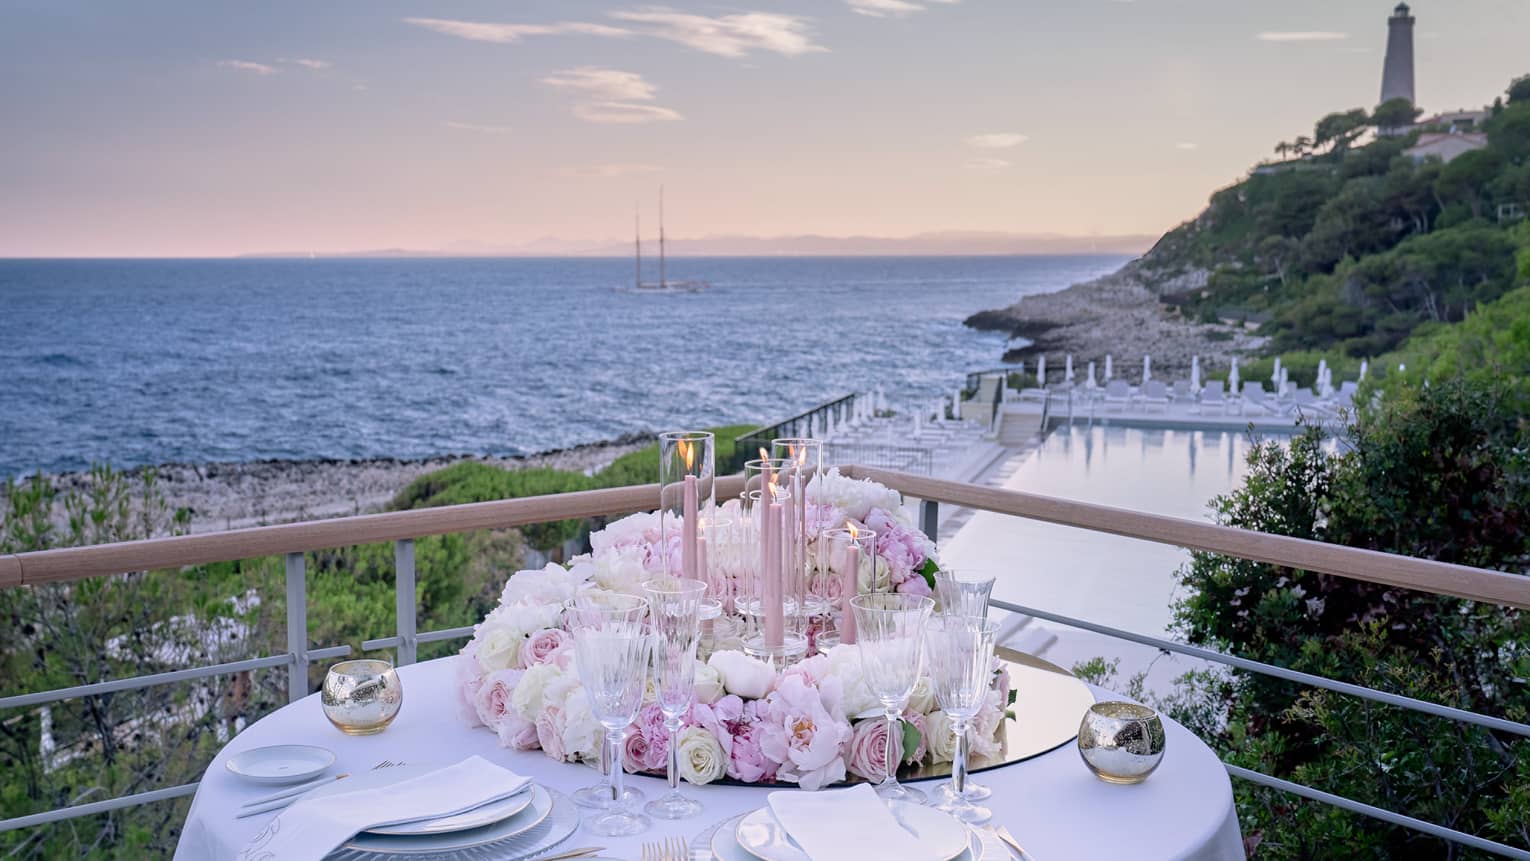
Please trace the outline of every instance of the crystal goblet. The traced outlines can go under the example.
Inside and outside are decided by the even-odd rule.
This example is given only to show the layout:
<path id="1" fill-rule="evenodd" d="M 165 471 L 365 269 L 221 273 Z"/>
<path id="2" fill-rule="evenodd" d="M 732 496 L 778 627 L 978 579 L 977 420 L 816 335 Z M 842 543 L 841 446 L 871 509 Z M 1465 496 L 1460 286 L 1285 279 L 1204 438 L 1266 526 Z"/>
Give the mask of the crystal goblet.
<path id="1" fill-rule="evenodd" d="M 875 787 L 877 794 L 887 800 L 925 801 L 924 793 L 897 782 L 896 773 L 902 750 L 901 717 L 923 670 L 924 630 L 934 606 L 933 600 L 927 597 L 896 593 L 878 593 L 853 597 L 850 604 L 855 617 L 863 674 L 867 686 L 883 707 L 887 723 L 887 738 L 883 780 Z"/>
<path id="2" fill-rule="evenodd" d="M 951 720 L 954 743 L 950 793 L 936 807 L 969 824 L 982 824 L 992 818 L 991 809 L 973 804 L 965 794 L 968 748 L 967 731 L 984 703 L 990 688 L 994 645 L 997 623 L 954 616 L 931 619 L 926 635 L 932 682 L 938 704 Z"/>
<path id="3" fill-rule="evenodd" d="M 578 672 L 593 714 L 605 731 L 607 753 L 610 760 L 607 805 L 584 824 L 593 833 L 610 837 L 641 833 L 651 825 L 648 817 L 624 806 L 624 772 L 620 761 L 623 733 L 637 715 L 646 685 L 652 635 L 643 626 L 648 602 L 635 596 L 607 595 L 576 598 L 573 633 Z"/>
<path id="4" fill-rule="evenodd" d="M 667 777 L 669 792 L 647 804 L 644 809 L 650 815 L 665 819 L 679 819 L 695 815 L 702 810 L 702 804 L 680 792 L 678 737 L 684 718 L 694 699 L 696 653 L 700 634 L 700 610 L 708 585 L 702 580 L 665 577 L 644 582 L 643 587 L 649 603 L 649 622 L 654 635 L 653 668 L 657 700 L 668 736 Z"/>
<path id="5" fill-rule="evenodd" d="M 963 568 L 959 569 L 943 569 L 935 574 L 935 594 L 939 615 L 987 619 L 990 597 L 997 578 L 984 572 Z M 988 786 L 968 780 L 965 791 L 966 799 L 973 801 L 984 800 L 991 796 L 992 791 Z M 949 801 L 950 785 L 942 782 L 935 790 L 937 800 L 943 803 Z"/>

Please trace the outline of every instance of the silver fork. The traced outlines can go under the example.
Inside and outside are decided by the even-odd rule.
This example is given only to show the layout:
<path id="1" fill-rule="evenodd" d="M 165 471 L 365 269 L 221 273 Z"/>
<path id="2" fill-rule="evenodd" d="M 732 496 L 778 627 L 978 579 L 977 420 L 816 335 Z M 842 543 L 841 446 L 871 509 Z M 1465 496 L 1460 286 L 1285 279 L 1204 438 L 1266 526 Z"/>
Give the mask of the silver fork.
<path id="1" fill-rule="evenodd" d="M 644 844 L 641 851 L 641 861 L 689 861 L 689 852 L 684 841 L 679 838 L 668 838 L 662 841 L 657 841 Z"/>

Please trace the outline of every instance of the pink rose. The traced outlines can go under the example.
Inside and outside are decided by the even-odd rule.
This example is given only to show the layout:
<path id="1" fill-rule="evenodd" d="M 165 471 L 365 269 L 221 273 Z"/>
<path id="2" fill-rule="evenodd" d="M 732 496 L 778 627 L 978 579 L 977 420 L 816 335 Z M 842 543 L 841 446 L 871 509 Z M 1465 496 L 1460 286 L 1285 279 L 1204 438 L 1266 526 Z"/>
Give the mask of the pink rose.
<path id="1" fill-rule="evenodd" d="M 547 756 L 562 761 L 567 758 L 562 739 L 564 724 L 562 708 L 554 707 L 545 710 L 539 714 L 535 723 L 535 731 L 538 743 Z"/>
<path id="2" fill-rule="evenodd" d="M 847 768 L 850 772 L 868 780 L 879 781 L 885 777 L 888 739 L 887 722 L 882 718 L 872 718 L 858 722 L 854 727 L 850 743 Z"/>
<path id="3" fill-rule="evenodd" d="M 635 725 L 628 730 L 623 741 L 623 763 L 626 770 L 633 773 L 645 771 L 650 767 L 648 763 L 652 757 L 652 746 L 649 739 L 642 730 Z"/>
<path id="4" fill-rule="evenodd" d="M 538 725 L 526 720 L 512 710 L 508 710 L 498 726 L 498 734 L 501 745 L 507 748 L 524 751 L 536 749 L 540 743 Z"/>
<path id="5" fill-rule="evenodd" d="M 476 705 L 476 696 L 483 683 L 482 672 L 476 658 L 477 644 L 471 640 L 454 661 L 455 689 L 457 693 L 456 707 L 459 717 L 470 727 L 482 726 L 483 722 L 478 715 Z"/>
<path id="6" fill-rule="evenodd" d="M 558 651 L 570 643 L 572 638 L 565 630 L 552 628 L 543 628 L 533 633 L 521 646 L 519 654 L 520 662 L 525 669 L 536 665 L 547 663 L 557 655 Z"/>
<path id="7" fill-rule="evenodd" d="M 512 711 L 511 700 L 514 689 L 525 671 L 517 669 L 497 671 L 489 675 L 475 694 L 474 704 L 477 716 L 482 724 L 497 731 L 506 713 Z"/>

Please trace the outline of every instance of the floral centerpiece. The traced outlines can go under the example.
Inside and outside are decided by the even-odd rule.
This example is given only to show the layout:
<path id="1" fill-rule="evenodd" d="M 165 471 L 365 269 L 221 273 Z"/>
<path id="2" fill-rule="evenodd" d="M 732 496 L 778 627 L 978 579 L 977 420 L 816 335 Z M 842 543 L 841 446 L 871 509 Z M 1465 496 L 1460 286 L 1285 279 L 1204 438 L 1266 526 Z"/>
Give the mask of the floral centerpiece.
<path id="1" fill-rule="evenodd" d="M 727 778 L 743 782 L 788 782 L 813 790 L 855 775 L 872 781 L 883 777 L 887 744 L 900 745 L 904 764 L 951 761 L 955 740 L 948 717 L 937 708 L 928 676 L 919 681 L 905 714 L 903 738 L 890 740 L 880 707 L 863 681 L 859 648 L 841 644 L 777 671 L 769 664 L 734 650 L 717 651 L 696 667 L 695 700 L 678 737 L 680 776 L 696 785 Z M 594 762 L 599 756 L 602 731 L 591 711 L 575 669 L 572 637 L 563 626 L 563 608 L 584 589 L 641 595 L 641 584 L 678 561 L 678 544 L 663 542 L 657 514 L 635 514 L 591 535 L 592 552 L 560 565 L 518 572 L 507 581 L 500 603 L 477 628 L 456 661 L 460 712 L 467 723 L 495 731 L 503 747 L 536 751 L 563 761 Z M 908 521 L 899 494 L 875 482 L 850 479 L 833 470 L 813 478 L 807 515 L 813 525 L 838 526 L 848 522 L 877 532 L 875 572 L 860 587 L 930 595 L 937 563 L 935 546 Z M 650 697 L 624 739 L 623 764 L 628 771 L 663 771 L 668 757 L 668 737 L 658 705 Z M 987 703 L 970 729 L 970 750 L 980 757 L 999 753 L 998 731 L 1010 702 L 1008 673 L 998 664 Z M 817 571 L 813 589 L 828 598 L 836 597 L 841 577 Z M 724 582 L 742 572 L 713 572 Z"/>

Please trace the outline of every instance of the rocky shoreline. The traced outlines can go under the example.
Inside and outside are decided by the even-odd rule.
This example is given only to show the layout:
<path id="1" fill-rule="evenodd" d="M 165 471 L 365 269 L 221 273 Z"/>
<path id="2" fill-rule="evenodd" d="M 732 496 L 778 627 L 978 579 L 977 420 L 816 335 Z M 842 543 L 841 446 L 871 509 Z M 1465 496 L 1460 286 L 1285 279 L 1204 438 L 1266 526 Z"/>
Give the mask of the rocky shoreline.
<path id="1" fill-rule="evenodd" d="M 1105 355 L 1112 354 L 1118 373 L 1133 379 L 1143 355 L 1152 355 L 1155 376 L 1165 379 L 1188 375 L 1192 357 L 1199 354 L 1204 370 L 1224 369 L 1232 357 L 1245 355 L 1260 348 L 1266 339 L 1241 327 L 1191 322 L 1164 308 L 1139 259 L 1109 275 L 1053 293 L 1027 296 L 1005 308 L 979 312 L 965 319 L 966 326 L 983 331 L 1000 331 L 1030 343 L 1006 350 L 1004 362 L 1024 360 L 1031 366 L 1038 355 L 1047 354 L 1051 368 L 1060 368 L 1067 353 L 1074 356 L 1075 372 L 1082 375 L 1089 360 L 1103 365 Z"/>
<path id="2" fill-rule="evenodd" d="M 422 475 L 459 462 L 473 461 L 509 469 L 544 467 L 590 474 L 610 464 L 614 459 L 653 443 L 653 436 L 634 434 L 607 441 L 519 457 L 452 455 L 413 460 L 385 458 L 358 460 L 266 460 L 238 463 L 171 463 L 124 472 L 135 494 L 152 468 L 158 489 L 172 509 L 185 508 L 191 512 L 190 532 L 205 533 L 256 526 L 379 512 L 409 482 Z M 91 483 L 90 473 L 69 473 L 45 477 L 61 489 L 83 489 Z"/>

